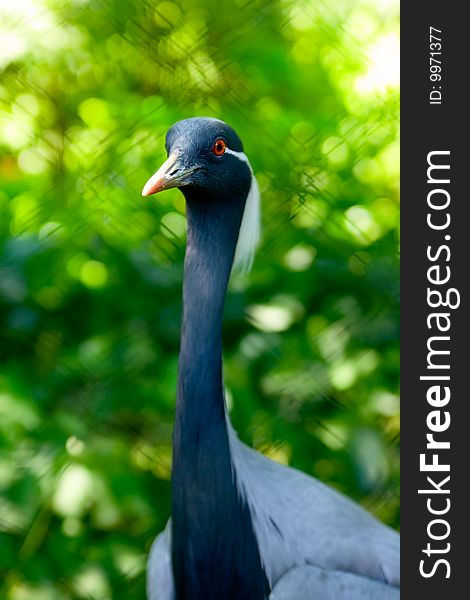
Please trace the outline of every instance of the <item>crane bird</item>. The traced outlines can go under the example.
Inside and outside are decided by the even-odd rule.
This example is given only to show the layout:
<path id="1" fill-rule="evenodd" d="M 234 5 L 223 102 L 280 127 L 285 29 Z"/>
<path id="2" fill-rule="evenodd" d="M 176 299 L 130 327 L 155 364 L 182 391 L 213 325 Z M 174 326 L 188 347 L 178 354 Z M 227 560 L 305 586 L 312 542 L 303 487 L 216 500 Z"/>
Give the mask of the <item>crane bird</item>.
<path id="1" fill-rule="evenodd" d="M 224 303 L 229 277 L 233 266 L 250 267 L 259 237 L 260 217 L 258 186 L 240 139 L 230 126 L 215 118 L 190 118 L 175 123 L 165 136 L 168 158 L 144 186 L 142 195 L 146 196 L 174 187 L 180 188 L 186 200 L 187 238 L 184 267 L 182 333 L 179 358 L 176 411 L 173 438 L 172 493 L 172 515 L 165 530 L 154 541 L 148 561 L 147 588 L 149 600 L 395 600 L 399 598 L 399 535 L 351 500 L 302 472 L 274 462 L 240 442 L 231 426 L 226 409 L 223 384 L 221 328 Z"/>

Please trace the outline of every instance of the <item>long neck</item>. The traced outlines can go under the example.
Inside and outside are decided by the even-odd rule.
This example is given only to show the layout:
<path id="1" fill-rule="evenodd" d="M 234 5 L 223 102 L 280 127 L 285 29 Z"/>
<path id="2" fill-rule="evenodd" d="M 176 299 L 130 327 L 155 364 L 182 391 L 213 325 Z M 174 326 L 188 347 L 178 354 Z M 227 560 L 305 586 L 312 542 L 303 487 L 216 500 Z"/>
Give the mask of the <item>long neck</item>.
<path id="1" fill-rule="evenodd" d="M 196 202 L 187 201 L 188 236 L 184 270 L 183 299 L 183 318 L 179 365 L 176 431 L 180 425 L 184 436 L 178 441 L 182 444 L 194 441 L 193 436 L 198 433 L 200 426 L 207 430 L 208 420 L 224 420 L 224 406 L 222 382 L 221 347 L 221 330 L 224 301 L 236 244 L 238 229 L 235 207 L 222 207 L 210 200 L 200 199 Z"/>
<path id="2" fill-rule="evenodd" d="M 243 199 L 222 202 L 211 199 L 189 197 L 187 203 L 188 237 L 184 271 L 183 300 L 183 322 L 180 353 L 176 415 L 174 433 L 172 488 L 173 492 L 173 528 L 172 551 L 173 569 L 178 600 L 210 600 L 218 598 L 249 600 L 260 600 L 265 597 L 266 584 L 247 506 L 241 499 L 236 483 L 236 473 L 231 458 L 224 403 L 222 371 L 221 329 L 224 300 L 243 210 Z"/>

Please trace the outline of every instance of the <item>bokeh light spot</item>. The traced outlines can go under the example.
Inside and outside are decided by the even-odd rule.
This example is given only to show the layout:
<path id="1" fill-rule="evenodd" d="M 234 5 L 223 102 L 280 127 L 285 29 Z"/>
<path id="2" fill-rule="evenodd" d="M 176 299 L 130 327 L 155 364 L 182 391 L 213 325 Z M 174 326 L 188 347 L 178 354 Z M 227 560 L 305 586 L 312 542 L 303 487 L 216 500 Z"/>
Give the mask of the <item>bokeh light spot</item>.
<path id="1" fill-rule="evenodd" d="M 84 285 L 90 288 L 100 288 L 105 286 L 108 280 L 108 269 L 103 263 L 95 260 L 89 260 L 82 265 L 80 272 L 80 279 Z"/>

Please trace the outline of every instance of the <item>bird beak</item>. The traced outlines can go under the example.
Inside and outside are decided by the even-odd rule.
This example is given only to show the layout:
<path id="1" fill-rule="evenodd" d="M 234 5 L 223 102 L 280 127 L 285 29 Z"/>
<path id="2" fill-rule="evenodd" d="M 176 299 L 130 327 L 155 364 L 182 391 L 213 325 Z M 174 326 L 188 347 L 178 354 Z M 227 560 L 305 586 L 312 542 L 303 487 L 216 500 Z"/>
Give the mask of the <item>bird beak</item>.
<path id="1" fill-rule="evenodd" d="M 183 183 L 183 177 L 188 173 L 181 166 L 179 163 L 179 154 L 175 152 L 171 154 L 152 177 L 146 183 L 142 191 L 142 196 L 148 196 L 170 188 L 177 187 Z"/>

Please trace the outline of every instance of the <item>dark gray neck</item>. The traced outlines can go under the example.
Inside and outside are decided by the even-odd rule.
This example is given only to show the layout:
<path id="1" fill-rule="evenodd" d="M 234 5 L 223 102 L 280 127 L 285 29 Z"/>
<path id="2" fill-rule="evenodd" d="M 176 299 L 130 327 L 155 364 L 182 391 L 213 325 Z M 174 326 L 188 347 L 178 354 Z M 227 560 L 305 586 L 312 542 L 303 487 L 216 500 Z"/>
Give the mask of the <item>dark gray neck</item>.
<path id="1" fill-rule="evenodd" d="M 241 216 L 237 214 L 241 208 L 236 206 L 223 206 L 213 201 L 200 198 L 196 201 L 187 201 L 188 234 L 184 270 L 183 297 L 183 316 L 179 366 L 177 410 L 177 419 L 182 426 L 193 428 L 199 425 L 205 427 L 207 417 L 223 417 L 224 413 L 221 358 L 221 332 L 224 301 L 237 240 Z"/>
<path id="2" fill-rule="evenodd" d="M 180 351 L 177 402 L 174 437 L 172 487 L 173 491 L 173 524 L 172 561 L 178 600 L 211 600 L 220 598 L 246 600 L 261 600 L 265 598 L 267 587 L 248 508 L 240 497 L 231 455 L 225 413 L 222 371 L 221 329 L 224 301 L 244 206 L 244 198 L 216 199 L 199 197 L 187 192 L 188 237 L 184 271 L 183 300 L 183 322 Z"/>

